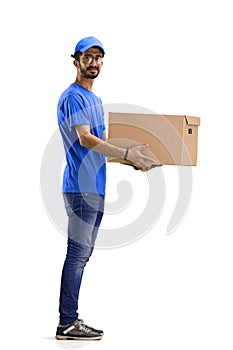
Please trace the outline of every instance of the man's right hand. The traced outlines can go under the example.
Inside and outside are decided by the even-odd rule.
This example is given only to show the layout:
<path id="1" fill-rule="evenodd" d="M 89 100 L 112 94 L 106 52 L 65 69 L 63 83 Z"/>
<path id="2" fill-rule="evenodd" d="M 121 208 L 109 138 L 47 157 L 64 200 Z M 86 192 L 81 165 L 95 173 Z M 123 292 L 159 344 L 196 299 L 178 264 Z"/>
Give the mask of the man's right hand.
<path id="1" fill-rule="evenodd" d="M 147 171 L 157 166 L 161 166 L 156 159 L 152 152 L 149 150 L 148 145 L 139 145 L 141 146 L 136 146 L 131 148 L 130 147 L 128 151 L 127 160 L 128 160 L 133 163 L 134 168 L 138 170 Z"/>

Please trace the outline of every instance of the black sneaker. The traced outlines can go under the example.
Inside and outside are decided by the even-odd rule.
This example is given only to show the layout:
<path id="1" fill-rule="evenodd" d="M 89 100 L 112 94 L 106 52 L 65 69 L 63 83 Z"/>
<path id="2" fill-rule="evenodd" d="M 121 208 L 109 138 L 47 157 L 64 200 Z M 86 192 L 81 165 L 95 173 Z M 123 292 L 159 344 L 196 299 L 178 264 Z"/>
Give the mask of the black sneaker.
<path id="1" fill-rule="evenodd" d="M 103 337 L 103 332 L 101 331 L 99 332 L 93 328 L 88 326 L 84 324 L 83 320 L 76 320 L 76 321 L 69 325 L 65 326 L 58 325 L 56 335 L 56 339 L 61 340 L 99 340 Z"/>

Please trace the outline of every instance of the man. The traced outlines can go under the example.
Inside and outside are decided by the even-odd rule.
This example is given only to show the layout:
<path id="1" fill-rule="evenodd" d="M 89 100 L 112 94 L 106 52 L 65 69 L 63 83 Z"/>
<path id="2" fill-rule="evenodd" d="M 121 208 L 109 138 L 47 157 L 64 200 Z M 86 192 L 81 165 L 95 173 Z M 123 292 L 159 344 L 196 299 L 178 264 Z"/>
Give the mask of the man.
<path id="1" fill-rule="evenodd" d="M 74 59 L 73 63 L 77 71 L 76 80 L 62 94 L 59 100 L 57 109 L 59 126 L 63 140 L 66 156 L 67 165 L 64 171 L 62 188 L 66 210 L 68 217 L 68 238 L 67 253 L 62 272 L 59 309 L 60 315 L 60 322 L 57 328 L 56 339 L 97 340 L 102 339 L 103 331 L 86 325 L 83 320 L 79 320 L 78 307 L 78 299 L 84 268 L 92 254 L 98 230 L 103 215 L 106 178 L 106 156 L 110 156 L 130 160 L 136 168 L 146 171 L 155 165 L 155 160 L 151 156 L 146 146 L 139 146 L 129 149 L 120 148 L 110 144 L 106 140 L 106 133 L 104 123 L 104 115 L 101 99 L 92 92 L 93 81 L 99 74 L 102 67 L 105 53 L 102 43 L 94 37 L 88 37 L 79 41 L 72 56 Z"/>

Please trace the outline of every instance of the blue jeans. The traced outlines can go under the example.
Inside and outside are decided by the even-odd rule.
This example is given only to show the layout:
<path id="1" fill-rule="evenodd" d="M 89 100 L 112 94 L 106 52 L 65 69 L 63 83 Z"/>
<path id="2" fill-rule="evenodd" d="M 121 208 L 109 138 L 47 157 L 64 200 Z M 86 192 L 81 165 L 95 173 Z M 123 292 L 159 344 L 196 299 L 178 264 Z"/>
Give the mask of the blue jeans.
<path id="1" fill-rule="evenodd" d="M 66 210 L 68 217 L 68 236 L 67 253 L 62 272 L 61 283 L 59 307 L 60 319 L 60 324 L 65 325 L 74 322 L 78 317 L 78 299 L 84 268 L 90 257 L 93 251 L 95 242 L 100 224 L 102 219 L 104 208 L 104 196 L 92 193 L 63 193 Z"/>

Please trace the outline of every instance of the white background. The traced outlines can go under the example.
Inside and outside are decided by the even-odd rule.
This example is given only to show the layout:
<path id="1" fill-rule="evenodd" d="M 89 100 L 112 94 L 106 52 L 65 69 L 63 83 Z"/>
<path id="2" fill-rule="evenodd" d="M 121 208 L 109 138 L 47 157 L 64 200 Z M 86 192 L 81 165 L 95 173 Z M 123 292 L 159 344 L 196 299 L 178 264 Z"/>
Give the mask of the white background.
<path id="1" fill-rule="evenodd" d="M 79 349 L 186 349 L 232 349 L 233 306 L 232 201 L 232 89 L 233 73 L 232 34 L 233 28 L 231 2 L 226 0 L 217 1 L 197 0 L 121 1 L 116 2 L 64 0 L 16 1 L 1 2 L 0 10 L 1 40 L 1 199 L 1 296 L 0 300 L 1 340 L 5 349 Z M 56 106 L 60 93 L 76 78 L 70 55 L 79 39 L 93 34 L 103 42 L 106 52 L 103 70 L 94 85 L 94 92 L 101 97 L 104 103 L 127 103 L 139 105 L 159 113 L 196 115 L 201 117 L 198 166 L 193 169 L 193 191 L 191 204 L 183 222 L 172 235 L 166 235 L 166 227 L 178 193 L 177 173 L 164 165 L 163 170 L 167 183 L 167 197 L 163 215 L 156 226 L 143 238 L 123 248 L 111 250 L 96 250 L 86 270 L 80 297 L 80 312 L 87 324 L 104 329 L 105 335 L 101 342 L 87 343 L 59 342 L 54 339 L 58 318 L 58 304 L 60 276 L 66 248 L 66 241 L 49 219 L 44 209 L 40 193 L 40 167 L 44 149 L 57 127 Z M 122 166 L 116 171 L 109 165 L 108 187 L 131 170 Z M 139 175 L 133 172 L 134 181 Z"/>

